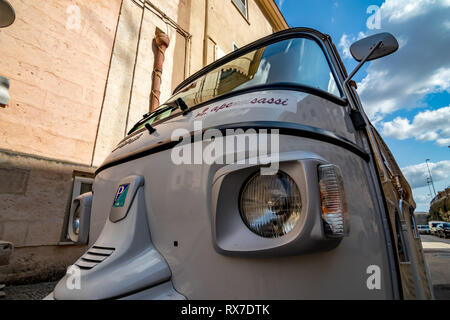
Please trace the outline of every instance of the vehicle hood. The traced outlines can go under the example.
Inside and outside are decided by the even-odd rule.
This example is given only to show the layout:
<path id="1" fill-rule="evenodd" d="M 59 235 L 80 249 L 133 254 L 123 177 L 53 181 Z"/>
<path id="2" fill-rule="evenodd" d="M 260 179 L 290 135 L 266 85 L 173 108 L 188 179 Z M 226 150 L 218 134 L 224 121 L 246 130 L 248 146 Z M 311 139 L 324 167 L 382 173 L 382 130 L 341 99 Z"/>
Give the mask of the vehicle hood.
<path id="1" fill-rule="evenodd" d="M 186 131 L 193 132 L 201 126 L 203 130 L 229 124 L 260 121 L 275 121 L 302 124 L 329 131 L 355 144 L 356 139 L 353 126 L 343 107 L 316 95 L 288 90 L 266 90 L 253 93 L 247 93 L 218 101 L 195 108 L 185 116 L 181 115 L 158 124 L 153 127 L 157 130 L 151 134 L 144 128 L 140 129 L 123 139 L 118 145 L 114 147 L 111 153 L 105 160 L 102 166 L 127 156 L 128 154 L 138 152 L 143 149 L 169 141 L 179 141 L 180 132 Z"/>

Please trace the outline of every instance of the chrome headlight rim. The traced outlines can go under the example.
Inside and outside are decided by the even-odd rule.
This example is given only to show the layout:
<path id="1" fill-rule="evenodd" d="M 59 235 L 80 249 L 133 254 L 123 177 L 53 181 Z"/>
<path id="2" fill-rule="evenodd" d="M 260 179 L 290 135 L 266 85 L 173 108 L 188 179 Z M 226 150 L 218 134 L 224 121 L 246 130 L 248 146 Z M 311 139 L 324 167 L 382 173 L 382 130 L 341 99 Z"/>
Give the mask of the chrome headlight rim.
<path id="1" fill-rule="evenodd" d="M 240 190 L 238 199 L 239 203 L 238 206 L 241 219 L 248 229 L 254 234 L 266 239 L 278 239 L 289 235 L 302 223 L 303 217 L 303 203 L 300 189 L 295 178 L 280 169 L 275 175 L 261 175 L 259 170 L 249 175 L 243 184 Z M 243 207 L 243 201 L 245 192 L 249 185 L 259 178 L 265 179 L 270 178 L 275 179 L 280 181 L 284 180 L 288 182 L 294 190 L 294 193 L 298 199 L 298 204 L 295 213 L 290 212 L 286 218 L 278 226 L 278 221 L 274 219 L 270 220 L 275 224 L 271 224 L 273 229 L 270 233 L 270 225 L 266 225 L 266 232 L 263 230 L 258 231 L 255 227 L 251 225 Z M 291 194 L 285 197 L 293 197 L 292 191 Z M 275 214 L 273 210 L 271 214 Z M 260 181 L 255 183 L 261 183 Z"/>

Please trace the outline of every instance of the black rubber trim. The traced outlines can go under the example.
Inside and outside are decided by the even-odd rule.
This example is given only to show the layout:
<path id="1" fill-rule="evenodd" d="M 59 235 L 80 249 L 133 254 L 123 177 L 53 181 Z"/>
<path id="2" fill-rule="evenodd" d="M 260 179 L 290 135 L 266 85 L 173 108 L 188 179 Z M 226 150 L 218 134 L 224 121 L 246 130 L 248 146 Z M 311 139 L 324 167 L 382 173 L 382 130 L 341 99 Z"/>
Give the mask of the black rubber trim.
<path id="1" fill-rule="evenodd" d="M 112 254 L 106 254 L 98 253 L 87 251 L 86 253 L 97 256 L 108 257 Z"/>
<path id="2" fill-rule="evenodd" d="M 104 261 L 105 260 L 96 260 L 87 258 L 81 257 L 81 260 L 93 263 L 97 263 L 98 264 Z"/>
<path id="3" fill-rule="evenodd" d="M 115 251 L 115 248 L 109 247 L 97 246 L 95 245 L 91 248 L 99 249 L 110 250 Z"/>
<path id="4" fill-rule="evenodd" d="M 94 267 L 88 267 L 82 266 L 75 264 L 78 268 L 85 270 L 89 270 L 93 268 Z"/>
<path id="5" fill-rule="evenodd" d="M 259 39 L 241 48 L 230 53 L 206 66 L 195 73 L 183 81 L 174 89 L 173 94 L 175 94 L 188 85 L 202 76 L 230 61 L 252 51 L 279 41 L 299 37 L 309 38 L 316 41 L 326 54 L 328 52 L 325 50 L 324 43 L 328 37 L 317 30 L 310 28 L 305 28 L 301 27 L 299 28 L 293 28 L 280 31 Z"/>
<path id="6" fill-rule="evenodd" d="M 244 129 L 242 130 L 253 129 L 257 130 L 266 129 L 278 129 L 280 135 L 288 135 L 309 138 L 333 144 L 341 147 L 353 153 L 362 158 L 366 161 L 370 161 L 370 155 L 355 144 L 347 139 L 333 133 L 329 131 L 314 127 L 300 124 L 275 121 L 255 121 L 251 122 L 243 122 L 230 124 L 226 124 L 214 127 L 203 129 L 203 132 L 210 129 L 216 129 L 225 134 L 227 129 Z M 147 156 L 156 153 L 171 149 L 177 145 L 180 141 L 165 140 L 153 145 L 139 149 L 131 153 L 122 156 L 103 164 L 96 170 L 95 175 L 108 168 Z M 194 132 L 190 132 L 191 138 L 194 136 Z"/>

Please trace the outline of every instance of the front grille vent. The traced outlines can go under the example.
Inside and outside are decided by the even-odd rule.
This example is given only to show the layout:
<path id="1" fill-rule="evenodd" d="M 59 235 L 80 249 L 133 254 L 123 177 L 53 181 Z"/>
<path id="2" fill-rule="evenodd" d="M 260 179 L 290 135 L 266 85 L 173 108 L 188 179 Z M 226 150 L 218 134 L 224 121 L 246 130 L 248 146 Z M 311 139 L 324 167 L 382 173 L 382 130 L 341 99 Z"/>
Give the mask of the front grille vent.
<path id="1" fill-rule="evenodd" d="M 82 269 L 87 270 L 91 269 L 103 261 L 112 254 L 115 250 L 115 248 L 103 247 L 97 246 L 93 246 L 74 264 L 78 266 L 78 267 Z"/>

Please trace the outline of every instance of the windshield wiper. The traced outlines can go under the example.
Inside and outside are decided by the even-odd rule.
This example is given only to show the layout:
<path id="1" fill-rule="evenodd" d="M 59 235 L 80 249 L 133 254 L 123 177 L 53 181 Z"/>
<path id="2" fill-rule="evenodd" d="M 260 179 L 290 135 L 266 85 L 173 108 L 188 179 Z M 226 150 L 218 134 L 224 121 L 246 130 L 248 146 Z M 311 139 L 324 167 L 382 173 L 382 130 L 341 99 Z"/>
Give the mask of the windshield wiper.
<path id="1" fill-rule="evenodd" d="M 158 109 L 156 111 L 149 113 L 144 114 L 142 119 L 139 121 L 129 130 L 128 135 L 132 133 L 138 127 L 150 119 L 150 118 L 155 117 L 169 110 L 173 111 L 179 108 L 181 109 L 183 116 L 186 116 L 191 110 L 182 98 L 179 98 L 174 101 L 169 103 L 166 107 Z"/>
<path id="2" fill-rule="evenodd" d="M 175 100 L 177 105 L 181 110 L 183 114 L 183 116 L 187 115 L 191 110 L 182 98 L 179 98 Z"/>
<path id="3" fill-rule="evenodd" d="M 129 131 L 127 134 L 129 135 L 130 134 L 138 127 L 144 123 L 150 118 L 158 115 L 165 112 L 170 109 L 174 107 L 169 105 L 165 107 L 157 110 L 153 112 L 144 114 L 142 119 L 137 122 Z"/>

